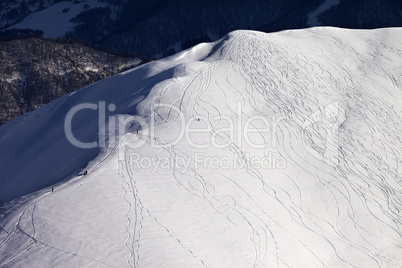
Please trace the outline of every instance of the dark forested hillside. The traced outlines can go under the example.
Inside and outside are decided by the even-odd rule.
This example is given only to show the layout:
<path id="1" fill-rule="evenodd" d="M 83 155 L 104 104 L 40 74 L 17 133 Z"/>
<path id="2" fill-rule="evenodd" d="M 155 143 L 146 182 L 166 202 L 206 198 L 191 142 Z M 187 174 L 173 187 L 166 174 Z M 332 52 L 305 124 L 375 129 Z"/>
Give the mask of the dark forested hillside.
<path id="1" fill-rule="evenodd" d="M 35 24 L 39 22 L 37 15 L 39 11 L 45 11 L 44 21 L 50 12 L 58 12 L 59 16 L 69 15 L 70 30 L 62 31 L 57 35 L 80 40 L 87 43 L 110 49 L 116 52 L 133 53 L 143 56 L 162 57 L 189 47 L 200 41 L 212 41 L 229 32 L 238 29 L 255 29 L 268 32 L 290 29 L 296 29 L 320 25 L 353 28 L 374 28 L 394 26 L 402 26 L 402 1 L 398 0 L 257 0 L 250 1 L 236 0 L 215 1 L 217 0 L 190 1 L 184 0 L 72 0 L 68 1 L 50 0 L 33 1 L 29 0 L 4 0 L 0 7 L 0 31 L 24 26 L 36 30 L 43 31 L 45 37 L 51 37 L 43 23 Z M 308 22 L 311 15 L 323 6 L 331 6 L 315 14 L 316 20 Z M 31 22 L 19 25 L 21 21 L 28 20 L 32 16 L 37 18 Z"/>
<path id="2" fill-rule="evenodd" d="M 57 42 L 36 38 L 26 38 L 17 40 L 0 41 L 0 125 L 5 123 L 23 114 L 31 111 L 65 94 L 81 88 L 131 67 L 139 65 L 142 61 L 136 57 L 128 57 L 118 56 L 91 48 L 78 43 L 68 42 Z"/>

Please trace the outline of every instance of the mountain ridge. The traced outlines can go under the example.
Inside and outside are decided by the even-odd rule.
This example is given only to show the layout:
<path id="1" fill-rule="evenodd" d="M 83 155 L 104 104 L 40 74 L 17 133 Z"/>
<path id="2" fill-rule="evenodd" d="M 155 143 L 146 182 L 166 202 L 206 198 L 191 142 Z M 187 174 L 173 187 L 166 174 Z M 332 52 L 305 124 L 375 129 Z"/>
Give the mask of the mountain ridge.
<path id="1" fill-rule="evenodd" d="M 0 196 L 5 201 L 21 196 L 1 206 L 0 233 L 0 266 L 12 266 L 63 267 L 67 266 L 168 267 L 329 266 L 397 267 L 402 261 L 400 254 L 402 220 L 399 214 L 402 178 L 400 167 L 402 122 L 401 61 L 395 60 L 402 57 L 402 29 L 355 30 L 321 27 L 268 34 L 254 31 L 236 31 L 213 43 L 204 43 L 169 57 L 142 65 L 60 98 L 0 128 Z"/>

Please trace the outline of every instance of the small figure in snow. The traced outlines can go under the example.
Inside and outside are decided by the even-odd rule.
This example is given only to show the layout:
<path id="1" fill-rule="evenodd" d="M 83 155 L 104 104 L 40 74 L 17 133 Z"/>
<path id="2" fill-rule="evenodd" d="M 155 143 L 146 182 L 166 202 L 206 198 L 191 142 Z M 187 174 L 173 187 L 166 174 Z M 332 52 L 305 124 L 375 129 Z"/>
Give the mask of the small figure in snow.
<path id="1" fill-rule="evenodd" d="M 88 173 L 87 169 L 85 172 L 84 170 L 84 176 L 88 174 Z"/>
<path id="2" fill-rule="evenodd" d="M 54 188 L 52 186 L 52 192 L 54 192 Z"/>

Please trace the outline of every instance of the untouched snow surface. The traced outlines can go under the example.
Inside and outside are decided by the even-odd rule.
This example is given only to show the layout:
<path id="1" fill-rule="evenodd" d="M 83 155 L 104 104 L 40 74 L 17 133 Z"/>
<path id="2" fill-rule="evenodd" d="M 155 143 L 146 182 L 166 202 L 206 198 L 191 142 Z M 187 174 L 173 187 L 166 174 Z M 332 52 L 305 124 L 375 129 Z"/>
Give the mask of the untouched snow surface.
<path id="1" fill-rule="evenodd" d="M 199 45 L 171 57 L 144 65 L 61 98 L 0 128 L 0 195 L 3 202 L 16 198 L 1 207 L 0 232 L 0 267 L 340 267 L 402 267 L 402 220 L 400 212 L 402 201 L 401 141 L 402 125 L 402 56 L 402 29 L 386 29 L 363 31 L 328 28 L 315 28 L 269 34 L 247 31 L 237 31 L 214 43 Z M 65 134 L 72 111 L 78 111 L 72 118 L 72 135 L 84 145 L 99 140 L 100 154 L 93 160 L 99 149 L 79 149 L 70 144 Z M 88 176 L 77 174 L 92 158 L 87 167 Z M 39 189 L 59 182 L 52 188 Z"/>

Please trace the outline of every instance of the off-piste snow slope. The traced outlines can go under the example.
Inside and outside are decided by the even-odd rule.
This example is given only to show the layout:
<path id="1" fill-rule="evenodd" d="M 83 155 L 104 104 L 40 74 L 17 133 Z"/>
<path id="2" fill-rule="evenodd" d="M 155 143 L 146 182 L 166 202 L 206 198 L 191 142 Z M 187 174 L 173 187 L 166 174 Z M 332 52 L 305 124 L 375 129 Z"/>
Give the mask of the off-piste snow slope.
<path id="1" fill-rule="evenodd" d="M 0 228 L 0 267 L 402 267 L 402 176 L 401 163 L 402 141 L 402 29 L 383 29 L 366 31 L 329 28 L 311 29 L 267 34 L 249 31 L 235 31 L 215 43 L 201 44 L 171 57 L 144 65 L 93 85 L 57 100 L 0 128 L 0 190 L 2 201 Z M 75 147 L 71 142 L 82 147 L 101 147 L 88 149 Z M 88 175 L 80 175 L 87 169 Z"/>

